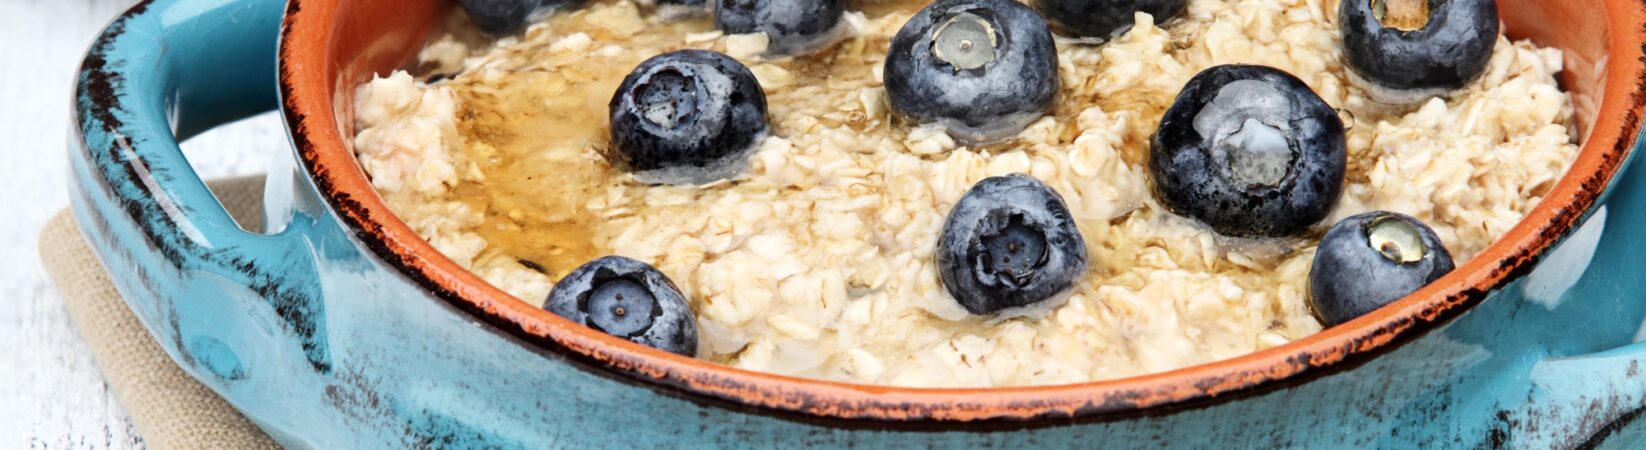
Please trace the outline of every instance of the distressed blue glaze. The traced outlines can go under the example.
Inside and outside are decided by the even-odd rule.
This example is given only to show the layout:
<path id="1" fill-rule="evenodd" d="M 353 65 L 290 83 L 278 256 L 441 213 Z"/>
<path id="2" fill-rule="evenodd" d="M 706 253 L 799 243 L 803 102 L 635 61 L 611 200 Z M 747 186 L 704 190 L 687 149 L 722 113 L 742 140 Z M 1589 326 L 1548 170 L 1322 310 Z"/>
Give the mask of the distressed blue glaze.
<path id="1" fill-rule="evenodd" d="M 1500 287 L 1464 317 L 1358 367 L 1307 382 L 1205 407 L 1102 422 L 1070 423 L 1007 431 L 921 431 L 830 427 L 704 403 L 590 369 L 522 343 L 452 308 L 368 253 L 329 209 L 291 155 L 282 155 L 267 184 L 265 215 L 273 234 L 249 233 L 238 228 L 181 156 L 176 140 L 275 105 L 274 44 L 283 4 L 273 0 L 155 0 L 114 22 L 93 48 L 78 78 L 75 139 L 71 139 L 73 209 L 87 236 L 136 314 L 174 360 L 280 441 L 293 448 L 491 447 L 496 448 L 622 447 L 761 448 L 800 445 L 829 447 L 1198 448 L 1565 448 L 1593 439 L 1604 448 L 1646 447 L 1646 420 L 1636 420 L 1646 403 L 1646 378 L 1642 376 L 1646 283 L 1640 256 L 1646 252 L 1646 183 L 1638 169 L 1622 171 L 1603 199 L 1605 211 L 1588 225 L 1603 226 L 1593 252 L 1575 251 L 1560 264 L 1590 263 L 1574 283 L 1531 281 L 1571 289 L 1525 300 L 1526 276 Z"/>

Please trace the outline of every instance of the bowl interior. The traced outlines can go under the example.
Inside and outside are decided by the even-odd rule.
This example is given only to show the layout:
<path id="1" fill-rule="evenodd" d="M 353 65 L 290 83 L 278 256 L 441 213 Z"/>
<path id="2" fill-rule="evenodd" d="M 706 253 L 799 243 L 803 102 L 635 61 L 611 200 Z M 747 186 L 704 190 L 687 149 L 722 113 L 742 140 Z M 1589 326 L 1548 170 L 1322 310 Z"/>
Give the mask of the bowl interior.
<path id="1" fill-rule="evenodd" d="M 888 422 L 932 422 L 1101 416 L 1205 399 L 1309 378 L 1379 354 L 1448 320 L 1482 300 L 1490 289 L 1529 267 L 1538 254 L 1571 228 L 1620 166 L 1638 128 L 1641 93 L 1643 4 L 1630 0 L 1498 0 L 1507 36 L 1563 50 L 1566 67 L 1560 81 L 1573 96 L 1584 149 L 1566 176 L 1522 223 L 1471 261 L 1436 283 L 1376 312 L 1292 343 L 1236 358 L 1158 374 L 1064 386 L 984 389 L 909 389 L 834 383 L 744 371 L 657 351 L 584 329 L 502 292 L 442 256 L 388 210 L 352 156 L 354 87 L 376 76 L 409 66 L 427 37 L 451 11 L 453 2 L 438 0 L 291 0 L 282 42 L 281 83 L 289 121 L 303 164 L 335 211 L 376 254 L 443 299 L 520 338 L 559 353 L 630 376 L 634 381 L 677 389 L 686 394 L 827 418 Z"/>
<path id="2" fill-rule="evenodd" d="M 1574 7 L 1570 3 L 1545 0 L 1497 0 L 1505 34 L 1512 40 L 1529 40 L 1541 46 L 1561 49 L 1565 64 L 1560 80 L 1562 87 L 1571 94 L 1580 135 L 1580 143 L 1588 142 L 1587 138 L 1595 125 L 1606 83 L 1605 63 L 1610 50 L 1607 14 L 1608 8 Z"/>

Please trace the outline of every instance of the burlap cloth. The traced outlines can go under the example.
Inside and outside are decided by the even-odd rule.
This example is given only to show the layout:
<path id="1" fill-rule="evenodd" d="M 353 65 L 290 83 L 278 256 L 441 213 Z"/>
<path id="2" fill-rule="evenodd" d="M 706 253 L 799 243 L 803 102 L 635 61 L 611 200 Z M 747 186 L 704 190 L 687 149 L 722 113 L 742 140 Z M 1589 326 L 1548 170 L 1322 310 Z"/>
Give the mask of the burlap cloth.
<path id="1" fill-rule="evenodd" d="M 39 245 L 42 261 L 58 290 L 74 325 L 89 347 L 100 370 L 147 446 L 158 449 L 276 449 L 280 447 L 220 397 L 182 371 L 164 352 L 122 300 L 101 264 L 85 241 L 71 212 L 65 211 L 57 214 L 42 230 Z M 256 176 L 209 183 L 236 220 L 255 230 L 262 196 L 262 176 Z"/>

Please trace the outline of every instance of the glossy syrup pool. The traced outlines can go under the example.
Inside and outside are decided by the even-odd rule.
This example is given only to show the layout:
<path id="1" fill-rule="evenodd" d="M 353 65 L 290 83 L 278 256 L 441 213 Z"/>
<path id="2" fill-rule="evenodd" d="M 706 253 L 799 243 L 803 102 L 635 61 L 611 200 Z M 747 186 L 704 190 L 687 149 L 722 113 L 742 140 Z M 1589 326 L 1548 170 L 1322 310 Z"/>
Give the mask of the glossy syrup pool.
<path id="1" fill-rule="evenodd" d="M 603 218 L 587 210 L 586 202 L 608 194 L 615 185 L 641 186 L 624 176 L 602 157 L 609 147 L 609 102 L 623 78 L 644 59 L 672 50 L 701 47 L 685 42 L 688 34 L 714 31 L 712 16 L 649 23 L 642 29 L 613 28 L 599 18 L 579 12 L 556 14 L 543 20 L 547 26 L 535 31 L 561 37 L 586 32 L 593 42 L 588 52 L 557 53 L 539 48 L 520 49 L 543 61 L 542 67 L 525 67 L 504 77 L 457 76 L 445 82 L 461 100 L 457 127 L 468 144 L 462 148 L 465 157 L 479 166 L 484 181 L 464 181 L 453 189 L 455 197 L 485 212 L 486 222 L 476 230 L 490 245 L 489 250 L 515 256 L 524 264 L 557 280 L 580 264 L 611 252 L 596 243 L 594 231 Z M 873 78 L 890 42 L 887 36 L 858 36 L 811 55 L 766 62 L 789 71 L 793 86 Z M 907 126 L 858 115 L 834 115 L 831 106 L 803 101 L 808 91 L 767 89 L 770 117 L 798 114 L 813 116 L 826 126 L 846 126 L 864 133 L 908 133 Z M 868 17 L 913 13 L 929 2 L 914 0 L 867 0 L 853 5 Z M 451 33 L 475 37 L 465 21 L 453 20 Z M 597 51 L 608 45 L 619 45 L 623 51 L 607 53 Z M 610 0 L 597 3 L 623 8 L 629 5 Z M 798 130 L 784 130 L 774 123 L 778 135 Z M 643 201 L 643 196 L 630 196 L 629 201 Z M 716 189 L 715 183 L 701 189 Z"/>
<path id="2" fill-rule="evenodd" d="M 589 200 L 606 194 L 611 186 L 623 182 L 621 174 L 601 157 L 608 146 L 608 102 L 627 72 L 652 54 L 625 51 L 590 59 L 589 64 L 563 64 L 513 71 L 506 78 L 456 77 L 447 83 L 461 100 L 457 127 L 468 144 L 462 148 L 468 160 L 478 163 L 484 181 L 466 180 L 454 189 L 455 197 L 485 211 L 486 222 L 475 230 L 495 249 L 519 259 L 524 264 L 557 280 L 575 267 L 610 252 L 594 244 L 594 227 L 602 220 L 584 207 Z M 578 15 L 559 14 L 547 19 L 553 34 L 587 33 L 595 43 L 621 41 L 627 46 L 653 48 L 681 42 L 684 34 L 712 29 L 709 19 L 687 20 L 624 36 Z M 544 59 L 581 58 L 585 55 L 544 54 Z"/>

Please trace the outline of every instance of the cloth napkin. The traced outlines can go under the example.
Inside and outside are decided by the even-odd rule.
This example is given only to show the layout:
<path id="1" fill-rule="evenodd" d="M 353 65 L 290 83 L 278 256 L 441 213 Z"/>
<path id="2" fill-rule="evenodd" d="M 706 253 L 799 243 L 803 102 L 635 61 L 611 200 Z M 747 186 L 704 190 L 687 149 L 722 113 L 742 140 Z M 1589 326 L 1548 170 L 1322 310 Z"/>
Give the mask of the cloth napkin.
<path id="1" fill-rule="evenodd" d="M 44 227 L 39 241 L 40 256 L 69 313 L 73 324 L 90 348 L 98 367 L 148 447 L 159 449 L 279 449 L 279 445 L 215 393 L 186 374 L 164 352 L 125 303 L 81 233 L 71 212 L 62 210 Z M 259 229 L 258 212 L 262 197 L 263 176 L 254 176 L 208 183 L 234 217 L 249 229 Z"/>

